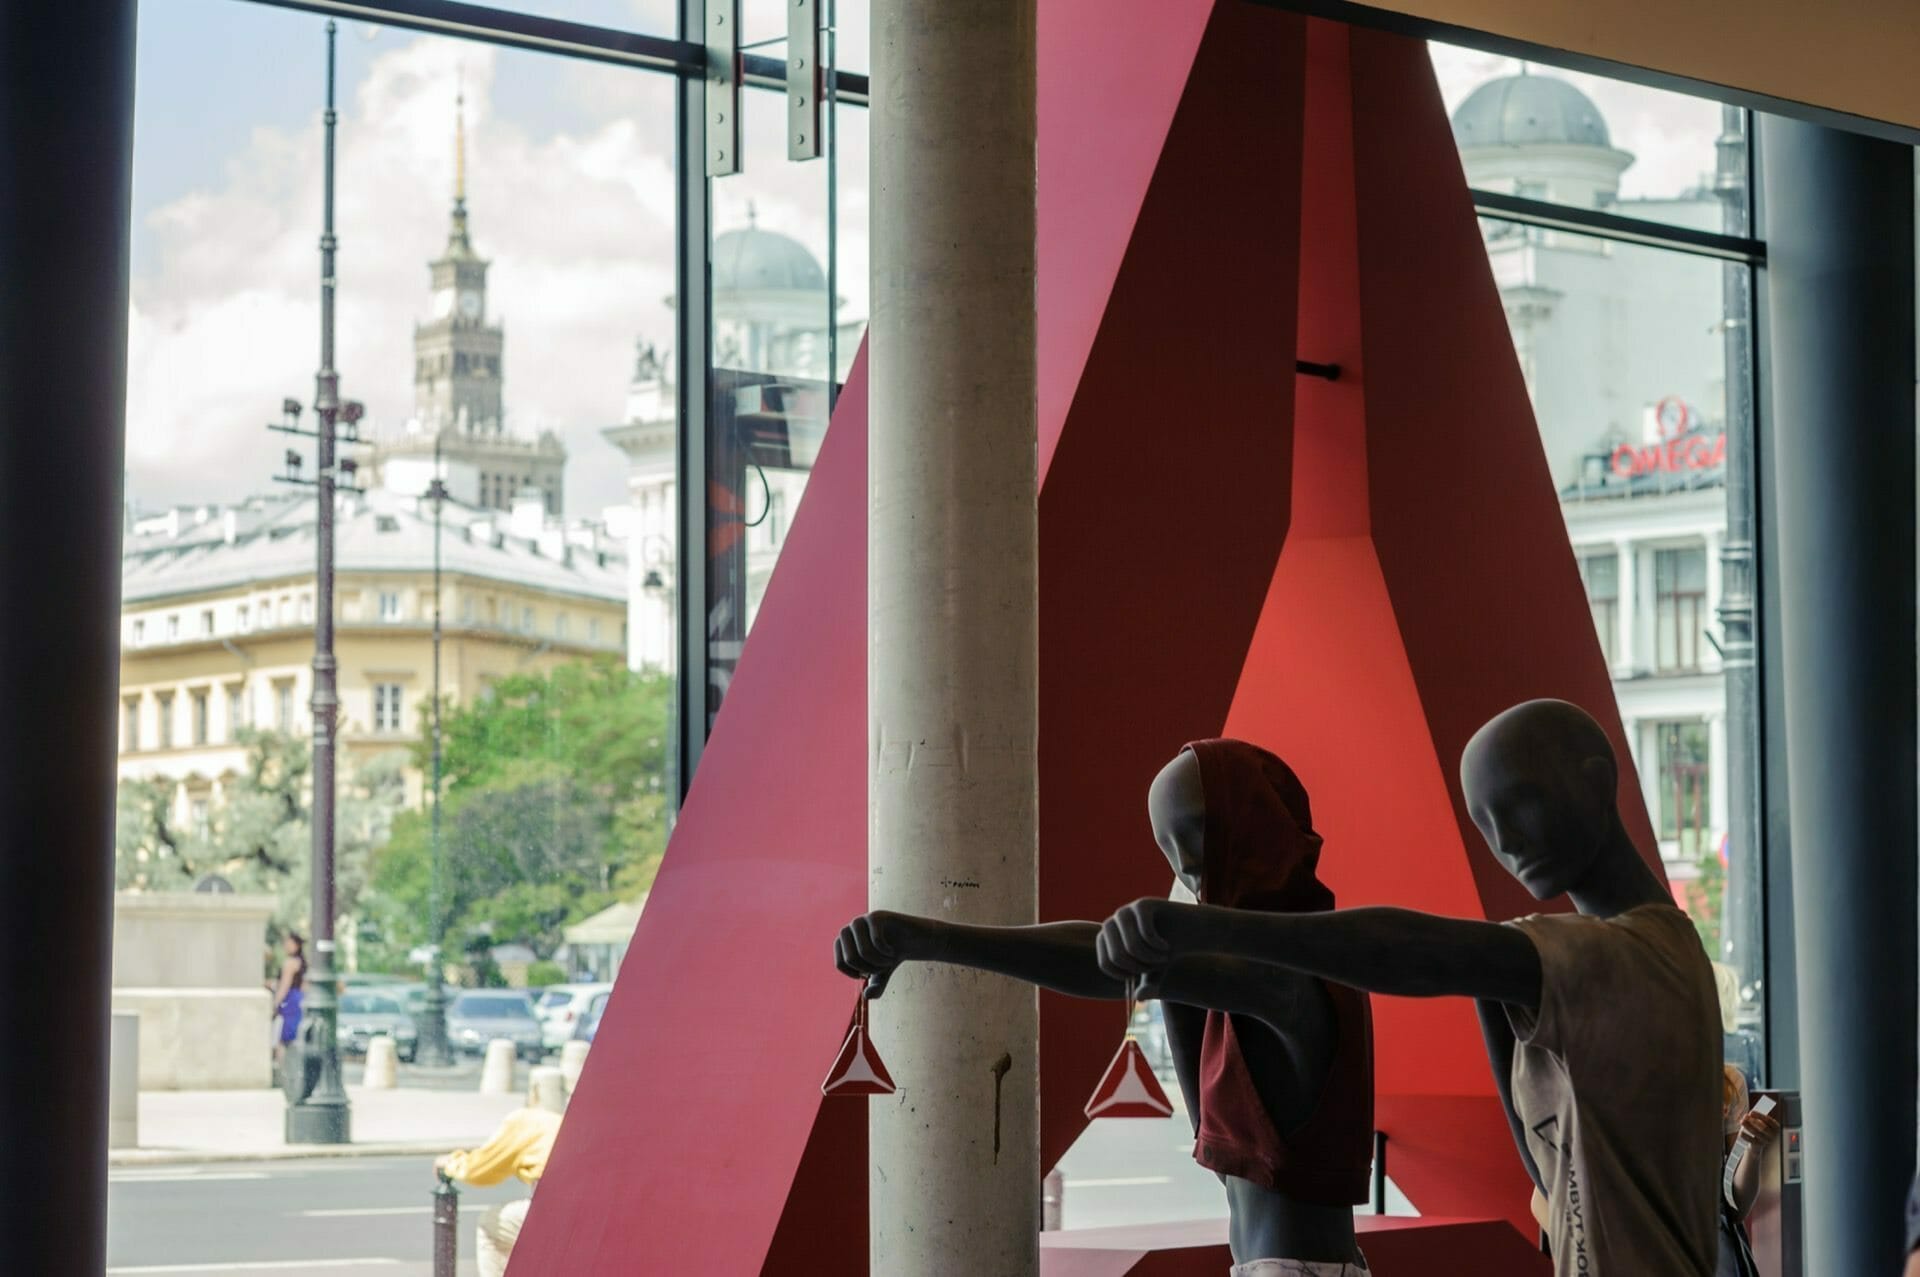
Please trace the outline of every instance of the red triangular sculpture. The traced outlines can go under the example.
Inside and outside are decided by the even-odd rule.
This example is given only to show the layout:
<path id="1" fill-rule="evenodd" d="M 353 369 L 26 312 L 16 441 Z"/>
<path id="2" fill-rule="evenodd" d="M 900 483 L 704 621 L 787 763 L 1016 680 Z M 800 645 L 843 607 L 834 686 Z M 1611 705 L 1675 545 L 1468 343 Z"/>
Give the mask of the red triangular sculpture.
<path id="1" fill-rule="evenodd" d="M 1172 1115 L 1173 1107 L 1165 1091 L 1156 1078 L 1136 1040 L 1129 1035 L 1111 1061 L 1085 1107 L 1087 1118 L 1164 1118 Z"/>
<path id="2" fill-rule="evenodd" d="M 858 1002 L 849 1034 L 821 1087 L 822 1094 L 829 1096 L 866 1096 L 892 1094 L 897 1088 L 868 1036 L 866 1020 L 866 999 L 863 993 Z"/>

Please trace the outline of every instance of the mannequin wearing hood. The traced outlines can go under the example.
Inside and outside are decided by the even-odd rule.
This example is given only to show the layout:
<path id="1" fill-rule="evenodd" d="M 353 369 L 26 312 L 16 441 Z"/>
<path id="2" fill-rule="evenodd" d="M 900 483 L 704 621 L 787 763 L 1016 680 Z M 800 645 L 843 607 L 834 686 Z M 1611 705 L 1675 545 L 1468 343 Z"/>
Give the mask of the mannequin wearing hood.
<path id="1" fill-rule="evenodd" d="M 1366 1272 L 1354 1239 L 1351 1205 L 1366 1199 L 1372 1136 L 1371 1018 L 1367 997 L 1354 990 L 1233 957 L 1207 956 L 1171 962 L 1132 986 L 1135 997 L 1161 999 L 1177 1077 L 1195 1133 L 1194 1159 L 1220 1176 L 1229 1201 L 1231 1248 L 1240 1277 L 1286 1273 L 1328 1277 Z M 1302 912 L 1332 909 L 1334 897 L 1315 875 L 1321 840 L 1313 831 L 1306 791 L 1280 758 L 1242 741 L 1211 740 L 1191 743 L 1160 771 L 1149 789 L 1148 806 L 1154 837 L 1184 891 L 1201 901 L 1255 911 Z M 868 997 L 879 997 L 894 969 L 907 961 L 936 961 L 1002 974 L 1071 996 L 1118 1000 L 1129 995 L 1128 983 L 1111 974 L 1099 923 L 1075 920 L 1017 927 L 970 926 L 878 910 L 853 919 L 835 942 L 839 970 L 868 982 Z"/>

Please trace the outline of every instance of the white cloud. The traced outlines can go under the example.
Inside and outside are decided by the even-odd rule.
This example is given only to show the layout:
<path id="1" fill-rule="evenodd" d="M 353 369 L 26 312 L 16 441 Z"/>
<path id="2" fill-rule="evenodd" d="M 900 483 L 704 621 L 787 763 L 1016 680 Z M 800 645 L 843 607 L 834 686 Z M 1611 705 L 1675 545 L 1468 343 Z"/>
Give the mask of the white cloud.
<path id="1" fill-rule="evenodd" d="M 635 338 L 671 345 L 674 267 L 671 79 L 584 64 L 559 70 L 575 88 L 617 81 L 624 90 L 591 127 L 536 136 L 492 112 L 498 77 L 551 72 L 552 64 L 471 44 L 424 37 L 379 57 L 344 102 L 338 127 L 336 225 L 340 240 L 337 362 L 346 394 L 363 400 L 376 427 L 397 430 L 412 411 L 412 325 L 427 316 L 427 264 L 445 245 L 452 181 L 452 108 L 457 77 L 465 81 L 469 207 L 474 245 L 491 260 L 489 311 L 506 322 L 506 400 L 510 423 L 523 430 L 554 427 L 570 447 L 568 509 L 586 515 L 623 498 L 622 459 L 597 433 L 620 417 Z M 155 266 L 134 280 L 130 338 L 128 462 L 131 494 L 145 502 L 230 499 L 265 487 L 287 440 L 261 429 L 287 394 L 308 402 L 318 361 L 318 285 L 322 136 L 318 113 L 298 131 L 257 128 L 215 181 L 145 213 Z M 611 99 L 589 87 L 578 99 Z"/>

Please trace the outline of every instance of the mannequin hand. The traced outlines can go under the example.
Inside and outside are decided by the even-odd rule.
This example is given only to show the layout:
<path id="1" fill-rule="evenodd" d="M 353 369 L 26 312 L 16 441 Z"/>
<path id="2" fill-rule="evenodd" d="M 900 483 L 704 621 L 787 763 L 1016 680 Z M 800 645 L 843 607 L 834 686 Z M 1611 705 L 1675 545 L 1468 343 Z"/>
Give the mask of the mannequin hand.
<path id="1" fill-rule="evenodd" d="M 1748 1141 L 1751 1148 L 1764 1148 L 1777 1138 L 1781 1129 L 1779 1120 L 1771 1115 L 1749 1112 L 1741 1120 L 1741 1131 Z"/>
<path id="2" fill-rule="evenodd" d="M 841 930 L 835 944 L 836 967 L 845 975 L 867 980 L 867 995 L 871 1000 L 881 996 L 894 970 L 902 963 L 918 956 L 923 920 L 888 911 L 873 911 L 855 918 Z"/>
<path id="3" fill-rule="evenodd" d="M 1185 920 L 1199 908 L 1155 897 L 1145 897 L 1121 908 L 1106 920 L 1096 941 L 1096 957 L 1102 971 L 1111 978 L 1126 981 L 1146 980 L 1157 987 L 1160 975 L 1181 949 L 1180 938 Z"/>

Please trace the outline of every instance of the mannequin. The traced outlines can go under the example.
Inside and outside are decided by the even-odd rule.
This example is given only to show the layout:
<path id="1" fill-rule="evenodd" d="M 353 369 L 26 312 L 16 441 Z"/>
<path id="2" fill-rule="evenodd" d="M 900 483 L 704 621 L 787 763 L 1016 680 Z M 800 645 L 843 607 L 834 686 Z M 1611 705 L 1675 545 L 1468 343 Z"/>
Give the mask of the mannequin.
<path id="1" fill-rule="evenodd" d="M 1639 855 L 1616 809 L 1618 771 L 1609 740 L 1589 714 L 1566 702 L 1540 699 L 1511 708 L 1482 727 L 1465 749 L 1460 772 L 1469 812 L 1499 863 L 1539 900 L 1568 894 L 1578 914 L 1534 915 L 1508 923 L 1463 920 L 1388 908 L 1362 908 L 1288 917 L 1146 898 L 1117 911 L 1102 927 L 1101 969 L 1114 979 L 1144 978 L 1208 956 L 1251 960 L 1380 993 L 1415 997 L 1462 995 L 1477 999 L 1489 1057 L 1521 1159 L 1545 1200 L 1556 1273 L 1712 1274 L 1717 1246 L 1715 1195 L 1720 1157 L 1720 1032 L 1714 975 L 1691 924 Z"/>
<path id="2" fill-rule="evenodd" d="M 1161 999 L 1177 1077 L 1196 1136 L 1195 1159 L 1219 1173 L 1229 1201 L 1231 1253 L 1249 1274 L 1276 1256 L 1315 1265 L 1313 1273 L 1365 1272 L 1352 1232 L 1352 1203 L 1364 1199 L 1371 1146 L 1371 1023 L 1366 997 L 1308 976 L 1237 958 L 1209 954 L 1167 963 L 1133 983 L 1135 997 Z M 1279 759 L 1243 741 L 1201 741 L 1185 747 L 1153 780 L 1147 799 L 1153 833 L 1179 884 L 1199 899 L 1230 899 L 1249 908 L 1332 908 L 1332 897 L 1313 875 L 1320 839 L 1312 831 L 1305 791 Z M 894 969 L 907 961 L 938 961 L 1006 975 L 1070 996 L 1119 1000 L 1127 995 L 1127 980 L 1106 970 L 1100 925 L 1087 921 L 984 928 L 877 910 L 853 919 L 836 940 L 838 969 L 867 980 L 869 997 L 881 996 Z"/>

